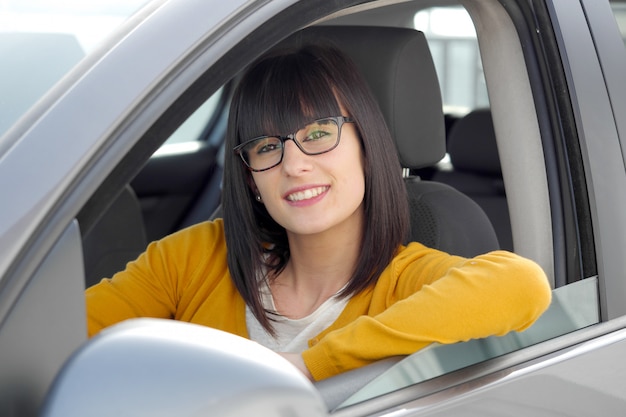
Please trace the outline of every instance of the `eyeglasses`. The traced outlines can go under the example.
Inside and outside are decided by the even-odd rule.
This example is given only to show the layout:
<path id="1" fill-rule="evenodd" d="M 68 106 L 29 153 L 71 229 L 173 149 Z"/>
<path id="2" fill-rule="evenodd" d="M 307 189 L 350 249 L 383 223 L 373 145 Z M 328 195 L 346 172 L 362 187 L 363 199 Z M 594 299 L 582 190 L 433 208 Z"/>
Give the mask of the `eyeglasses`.
<path id="1" fill-rule="evenodd" d="M 285 142 L 292 139 L 299 149 L 307 155 L 316 155 L 328 152 L 336 148 L 339 144 L 341 129 L 344 123 L 354 123 L 353 118 L 339 116 L 315 120 L 296 132 L 285 136 L 260 136 L 244 142 L 233 148 L 234 152 L 239 155 L 245 164 L 251 171 L 258 172 L 270 169 L 280 164 L 283 159 Z"/>

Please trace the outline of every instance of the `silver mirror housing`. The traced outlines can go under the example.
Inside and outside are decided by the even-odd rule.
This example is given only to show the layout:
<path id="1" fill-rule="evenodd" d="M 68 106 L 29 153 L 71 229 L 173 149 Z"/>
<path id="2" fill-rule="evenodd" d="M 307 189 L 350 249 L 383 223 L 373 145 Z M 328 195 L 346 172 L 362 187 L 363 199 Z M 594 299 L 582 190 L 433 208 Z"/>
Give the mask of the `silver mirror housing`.
<path id="1" fill-rule="evenodd" d="M 199 325 L 158 319 L 133 319 L 107 329 L 79 349 L 68 361 L 52 386 L 42 409 L 42 417 L 70 417 L 127 415 L 158 417 L 162 416 L 195 417 L 212 415 L 228 417 L 251 416 L 282 416 L 315 417 L 328 415 L 324 403 L 314 386 L 292 365 L 274 352 L 244 338 Z"/>

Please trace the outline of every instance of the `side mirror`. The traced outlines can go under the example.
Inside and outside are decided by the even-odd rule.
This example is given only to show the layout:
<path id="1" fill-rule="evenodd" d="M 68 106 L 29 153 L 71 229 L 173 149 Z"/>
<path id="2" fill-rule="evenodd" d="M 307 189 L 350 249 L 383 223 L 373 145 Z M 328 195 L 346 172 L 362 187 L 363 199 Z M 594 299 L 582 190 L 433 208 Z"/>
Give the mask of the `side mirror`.
<path id="1" fill-rule="evenodd" d="M 315 388 L 299 371 L 283 358 L 258 344 L 237 336 L 199 325 L 158 319 L 137 319 L 127 321 L 107 329 L 80 348 L 66 363 L 49 392 L 41 413 L 43 417 L 115 416 L 120 415 L 157 417 L 162 416 L 195 417 L 211 415 L 229 417 L 258 415 L 275 416 L 321 417 L 328 414 L 323 401 Z"/>

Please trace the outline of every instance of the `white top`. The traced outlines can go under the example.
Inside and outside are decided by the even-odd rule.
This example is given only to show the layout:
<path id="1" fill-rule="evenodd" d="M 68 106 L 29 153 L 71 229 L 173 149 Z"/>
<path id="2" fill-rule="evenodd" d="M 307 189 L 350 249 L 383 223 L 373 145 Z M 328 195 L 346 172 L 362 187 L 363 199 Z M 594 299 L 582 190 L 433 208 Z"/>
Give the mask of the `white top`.
<path id="1" fill-rule="evenodd" d="M 276 338 L 268 333 L 261 325 L 246 305 L 246 320 L 247 328 L 250 339 L 276 352 L 284 352 L 299 353 L 308 348 L 308 340 L 316 336 L 334 322 L 342 312 L 348 301 L 349 297 L 340 298 L 332 296 L 317 308 L 314 312 L 307 316 L 299 319 L 292 319 L 279 315 L 273 315 L 271 322 L 276 333 Z M 269 311 L 277 311 L 274 302 L 270 289 L 264 281 L 260 289 L 262 301 L 264 308 Z"/>

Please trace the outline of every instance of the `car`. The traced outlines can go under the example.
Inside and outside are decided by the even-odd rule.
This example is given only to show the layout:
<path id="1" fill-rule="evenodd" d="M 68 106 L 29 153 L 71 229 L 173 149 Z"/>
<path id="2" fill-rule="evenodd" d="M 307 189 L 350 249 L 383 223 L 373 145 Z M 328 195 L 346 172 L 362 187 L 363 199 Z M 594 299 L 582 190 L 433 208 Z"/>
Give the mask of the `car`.
<path id="1" fill-rule="evenodd" d="M 232 0 L 145 0 L 46 4 L 35 1 L 5 1 L 0 8 L 0 98 L 0 407 L 1 416 L 165 415 L 362 416 L 540 415 L 551 416 L 622 415 L 626 409 L 626 255 L 626 2 L 602 0 Z M 395 357 L 312 384 L 277 355 L 245 339 L 193 324 L 146 318 L 123 322 L 87 339 L 84 288 L 122 268 L 151 241 L 219 214 L 225 129 L 230 95 L 239 73 L 265 51 L 307 36 L 314 39 L 327 36 L 357 58 L 369 82 L 389 80 L 368 69 L 391 64 L 385 57 L 400 48 L 398 38 L 420 39 L 419 54 L 406 61 L 410 71 L 398 77 L 399 111 L 409 118 L 415 141 L 398 141 L 400 157 L 415 151 L 425 159 L 405 165 L 407 188 L 443 190 L 475 215 L 442 244 L 432 236 L 454 224 L 448 216 L 424 232 L 422 211 L 412 212 L 414 237 L 450 252 L 469 255 L 495 247 L 510 249 L 539 263 L 553 287 L 553 305 L 532 327 L 523 332 L 454 344 L 430 346 L 407 357 Z M 402 135 L 383 97 L 392 84 L 383 82 L 375 90 L 394 136 Z M 442 204 L 430 214 L 444 217 L 450 205 Z"/>

